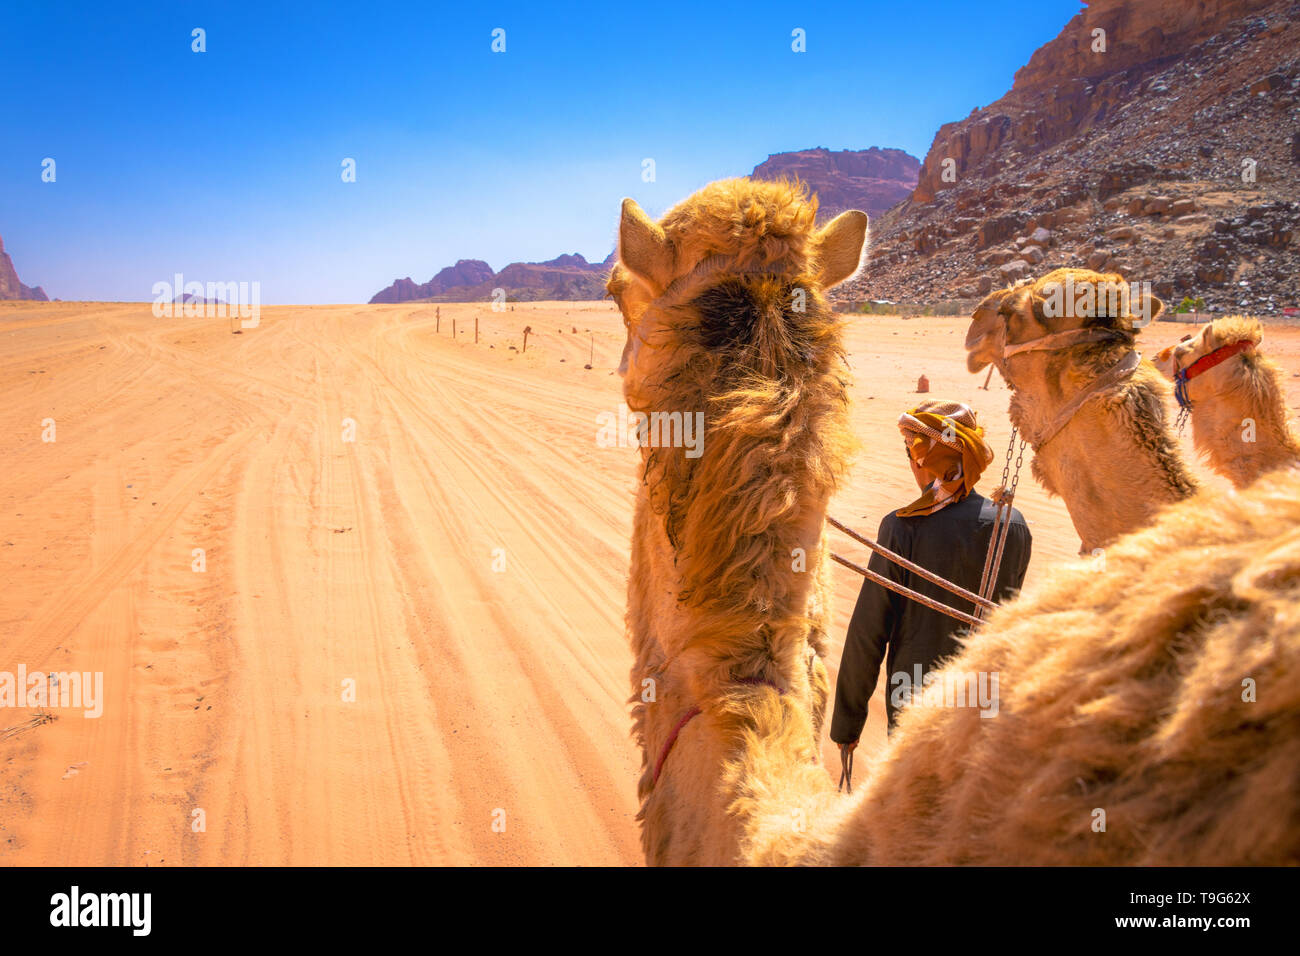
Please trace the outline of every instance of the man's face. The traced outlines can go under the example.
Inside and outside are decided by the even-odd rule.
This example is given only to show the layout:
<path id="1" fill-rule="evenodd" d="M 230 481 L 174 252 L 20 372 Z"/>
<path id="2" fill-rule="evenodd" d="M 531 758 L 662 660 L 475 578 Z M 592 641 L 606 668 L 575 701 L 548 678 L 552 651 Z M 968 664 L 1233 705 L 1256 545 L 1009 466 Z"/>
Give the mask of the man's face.
<path id="1" fill-rule="evenodd" d="M 911 470 L 918 487 L 921 491 L 925 491 L 934 480 L 931 474 L 918 465 L 912 454 L 911 446 L 905 442 L 905 449 Z"/>

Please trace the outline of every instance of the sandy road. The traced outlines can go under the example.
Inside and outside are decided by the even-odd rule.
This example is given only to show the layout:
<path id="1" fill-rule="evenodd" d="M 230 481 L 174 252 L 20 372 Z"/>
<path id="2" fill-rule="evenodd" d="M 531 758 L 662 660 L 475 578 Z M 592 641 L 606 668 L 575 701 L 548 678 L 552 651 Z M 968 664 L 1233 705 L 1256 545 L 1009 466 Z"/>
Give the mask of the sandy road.
<path id="1" fill-rule="evenodd" d="M 153 318 L 147 305 L 1 303 L 0 316 L 0 670 L 103 672 L 103 715 L 57 709 L 58 720 L 0 740 L 0 862 L 11 864 L 618 864 L 639 862 L 633 789 L 639 763 L 627 731 L 628 664 L 622 624 L 635 453 L 596 445 L 597 414 L 618 409 L 621 323 L 609 304 L 541 303 L 498 314 L 476 305 L 427 305 L 264 308 L 260 327 L 234 336 L 226 319 Z M 894 424 L 924 370 L 935 394 L 974 401 L 1000 454 L 1006 445 L 1005 389 L 982 393 L 963 367 L 960 320 L 861 320 L 850 331 L 855 420 L 864 454 L 832 512 L 870 532 L 883 511 L 912 498 Z M 1026 473 L 1020 505 L 1034 524 L 1036 575 L 1072 556 L 1078 544 L 1060 502 L 1048 502 Z M 836 638 L 841 638 L 859 582 L 837 568 Z M 1269 345 L 1289 369 L 1300 368 L 1300 332 L 1280 329 Z M 0 729 L 23 723 L 31 711 L 0 709 Z M 878 747 L 884 724 L 877 706 L 864 741 Z M 1177 338 L 1178 326 L 1158 326 L 1156 345 Z M 517 351 L 525 323 L 534 329 L 526 355 Z M 54 419 L 56 441 L 42 441 L 43 420 Z"/>

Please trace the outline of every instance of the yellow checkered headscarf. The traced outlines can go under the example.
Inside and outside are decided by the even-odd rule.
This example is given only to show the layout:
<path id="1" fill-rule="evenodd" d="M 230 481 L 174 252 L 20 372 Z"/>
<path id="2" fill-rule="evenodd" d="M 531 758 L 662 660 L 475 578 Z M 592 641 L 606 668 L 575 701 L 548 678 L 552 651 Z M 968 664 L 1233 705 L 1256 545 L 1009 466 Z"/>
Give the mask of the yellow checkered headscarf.
<path id="1" fill-rule="evenodd" d="M 935 479 L 918 500 L 895 512 L 901 517 L 929 515 L 961 500 L 973 490 L 983 472 L 994 459 L 993 451 L 983 439 L 984 429 L 977 424 L 974 410 L 962 403 L 939 401 L 927 401 L 899 417 L 899 425 L 912 460 Z"/>

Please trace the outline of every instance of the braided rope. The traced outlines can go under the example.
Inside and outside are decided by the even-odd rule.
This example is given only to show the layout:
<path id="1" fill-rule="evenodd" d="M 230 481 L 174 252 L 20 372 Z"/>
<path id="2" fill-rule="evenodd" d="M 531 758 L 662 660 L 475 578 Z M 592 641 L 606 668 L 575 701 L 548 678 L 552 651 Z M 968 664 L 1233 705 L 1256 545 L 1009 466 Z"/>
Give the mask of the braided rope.
<path id="1" fill-rule="evenodd" d="M 991 572 L 985 593 L 991 596 L 996 588 L 998 578 L 1011 523 L 1011 511 L 1015 493 L 1013 489 L 1006 489 L 998 504 L 999 512 L 1005 512 L 1005 517 L 1001 524 L 1001 535 L 996 541 L 996 554 L 993 559 Z M 990 550 L 994 548 L 994 540 L 990 541 Z"/>

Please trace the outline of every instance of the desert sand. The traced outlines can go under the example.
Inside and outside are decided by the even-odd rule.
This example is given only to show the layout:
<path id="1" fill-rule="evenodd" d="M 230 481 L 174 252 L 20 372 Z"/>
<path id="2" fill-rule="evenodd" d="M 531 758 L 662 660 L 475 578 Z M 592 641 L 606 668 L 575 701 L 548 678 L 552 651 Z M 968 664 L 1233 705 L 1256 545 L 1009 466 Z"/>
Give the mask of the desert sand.
<path id="1" fill-rule="evenodd" d="M 495 313 L 482 304 L 442 305 L 438 332 L 433 305 L 264 307 L 259 326 L 232 336 L 227 318 L 154 318 L 148 304 L 0 302 L 0 670 L 103 672 L 103 715 L 58 708 L 53 721 L 29 727 L 30 708 L 0 708 L 0 863 L 11 865 L 480 864 L 639 864 L 641 857 L 635 817 L 638 762 L 627 713 L 629 657 L 622 622 L 637 453 L 597 444 L 598 415 L 619 409 L 622 320 L 610 303 L 534 303 Z M 965 318 L 852 318 L 849 336 L 854 421 L 863 451 L 830 513 L 872 535 L 881 515 L 915 497 L 895 424 L 926 373 L 932 394 L 975 405 L 999 458 L 980 487 L 995 486 L 1008 440 L 1007 390 L 995 374 L 989 392 L 964 367 Z M 1018 502 L 1035 535 L 1030 581 L 1075 558 L 1079 543 L 1064 508 L 1032 481 L 1027 453 Z M 1300 328 L 1269 327 L 1265 347 L 1287 369 L 1290 406 L 1300 410 Z M 832 680 L 860 579 L 837 565 Z M 1188 326 L 1158 322 L 1141 336 L 1146 353 L 1175 341 Z M 862 742 L 869 751 L 886 739 L 879 693 Z M 865 563 L 864 549 L 837 537 L 840 553 Z M 823 748 L 828 774 L 839 767 L 830 741 Z"/>

